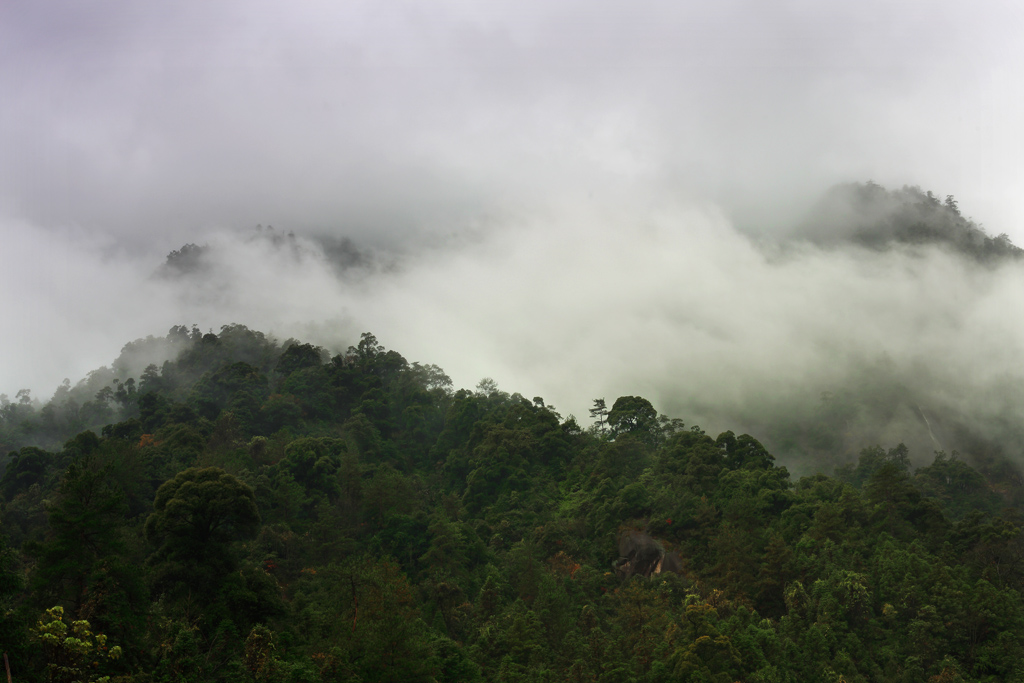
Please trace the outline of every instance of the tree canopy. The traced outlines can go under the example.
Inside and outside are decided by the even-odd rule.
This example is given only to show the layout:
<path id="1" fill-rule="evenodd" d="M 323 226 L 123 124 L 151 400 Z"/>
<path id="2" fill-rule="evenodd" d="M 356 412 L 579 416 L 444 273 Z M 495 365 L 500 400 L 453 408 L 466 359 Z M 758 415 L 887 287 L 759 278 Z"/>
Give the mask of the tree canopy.
<path id="1" fill-rule="evenodd" d="M 991 681 L 1024 679 L 1024 538 L 1012 468 L 977 467 L 970 453 L 936 453 L 929 464 L 900 444 L 863 444 L 857 461 L 794 481 L 758 437 L 726 431 L 716 436 L 661 414 L 640 395 L 595 400 L 589 428 L 559 414 L 541 398 L 502 392 L 491 379 L 457 391 L 440 367 L 409 362 L 368 333 L 335 356 L 295 339 L 285 343 L 233 324 L 216 334 L 178 326 L 168 336 L 179 353 L 161 366 L 66 388 L 62 402 L 44 423 L 30 403 L 8 404 L 0 417 L 0 441 L 11 446 L 0 482 L 0 644 L 9 655 L 13 680 L 208 681 L 836 681 Z"/>

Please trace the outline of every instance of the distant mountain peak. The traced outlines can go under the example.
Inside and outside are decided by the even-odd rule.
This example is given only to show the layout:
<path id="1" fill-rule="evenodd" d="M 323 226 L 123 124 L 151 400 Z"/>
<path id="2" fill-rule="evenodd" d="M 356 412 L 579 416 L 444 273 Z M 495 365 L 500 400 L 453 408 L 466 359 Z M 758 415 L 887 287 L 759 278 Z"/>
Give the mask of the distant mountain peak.
<path id="1" fill-rule="evenodd" d="M 1012 244 L 1007 235 L 991 236 L 978 224 L 962 215 L 958 203 L 952 195 L 948 195 L 944 200 L 915 186 L 906 186 L 897 190 L 890 190 L 870 181 L 866 183 L 849 183 L 836 186 L 826 192 L 795 232 L 795 236 L 824 246 L 850 243 L 881 251 L 897 245 L 937 245 L 982 262 L 990 262 L 1022 258 L 1024 250 Z"/>

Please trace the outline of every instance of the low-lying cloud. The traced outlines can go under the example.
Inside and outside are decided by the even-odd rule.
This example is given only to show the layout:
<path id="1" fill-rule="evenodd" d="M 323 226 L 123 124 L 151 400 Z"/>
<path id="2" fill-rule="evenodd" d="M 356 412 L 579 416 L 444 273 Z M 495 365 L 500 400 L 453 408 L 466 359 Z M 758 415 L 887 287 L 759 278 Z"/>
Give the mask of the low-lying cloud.
<path id="1" fill-rule="evenodd" d="M 360 251 L 350 244 L 342 262 L 316 238 L 264 230 L 212 234 L 191 268 L 179 271 L 69 239 L 67 251 L 49 254 L 52 267 L 30 283 L 4 282 L 5 291 L 21 286 L 35 311 L 21 310 L 23 334 L 4 339 L 4 357 L 29 360 L 4 378 L 10 392 L 29 380 L 41 395 L 67 375 L 74 381 L 117 354 L 110 342 L 165 332 L 172 324 L 198 324 L 203 330 L 237 322 L 285 339 L 292 336 L 341 351 L 367 330 L 412 361 L 439 364 L 463 387 L 471 387 L 487 375 L 503 389 L 540 397 L 584 423 L 593 398 L 643 394 L 662 412 L 711 431 L 751 431 L 799 471 L 816 468 L 818 458 L 845 459 L 868 444 L 907 442 L 918 461 L 928 460 L 932 450 L 962 448 L 967 432 L 1008 444 L 1024 424 L 1020 359 L 1024 353 L 1024 326 L 1016 312 L 1024 308 L 1024 264 L 1012 259 L 987 265 L 937 245 L 893 245 L 881 250 L 845 243 L 817 246 L 807 241 L 760 242 L 737 230 L 714 206 L 673 205 L 633 210 L 595 204 L 516 220 L 407 252 Z"/>
<path id="2" fill-rule="evenodd" d="M 122 344 L 182 324 L 215 330 L 234 322 L 343 349 L 367 329 L 412 360 L 441 364 L 462 387 L 492 375 L 506 390 L 541 396 L 564 412 L 584 416 L 593 398 L 643 393 L 664 412 L 713 429 L 749 429 L 795 462 L 857 449 L 863 442 L 908 440 L 918 456 L 963 442 L 964 429 L 1007 435 L 1018 425 L 1020 266 L 967 260 L 921 244 L 881 250 L 845 240 L 785 241 L 817 196 L 832 184 L 873 179 L 892 188 L 908 183 L 957 196 L 968 215 L 1024 244 L 1020 157 L 1024 155 L 1021 10 L 1002 2 L 932 2 L 927 11 L 871 0 L 855 3 L 530 2 L 386 2 L 246 1 L 153 3 L 13 0 L 0 6 L 0 264 L 0 391 L 31 387 L 38 397 L 112 359 Z M 175 276 L 162 266 L 167 253 L 189 243 L 205 246 L 194 269 Z M 277 225 L 276 238 L 252 230 L 258 223 Z"/>

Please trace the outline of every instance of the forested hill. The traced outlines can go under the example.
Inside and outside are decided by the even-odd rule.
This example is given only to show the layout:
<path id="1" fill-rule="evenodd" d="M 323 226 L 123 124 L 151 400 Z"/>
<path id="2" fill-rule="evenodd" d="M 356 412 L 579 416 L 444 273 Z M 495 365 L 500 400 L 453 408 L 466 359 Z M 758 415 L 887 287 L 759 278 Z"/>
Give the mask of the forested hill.
<path id="1" fill-rule="evenodd" d="M 972 220 L 962 215 L 958 203 L 951 194 L 942 200 L 930 191 L 926 192 L 917 187 L 906 186 L 897 190 L 889 190 L 871 181 L 864 183 L 845 183 L 831 188 L 815 205 L 796 234 L 818 244 L 827 245 L 848 242 L 880 250 L 899 245 L 936 245 L 984 263 L 1022 259 L 1024 250 L 1014 245 L 1005 233 L 993 237 Z"/>
<path id="2" fill-rule="evenodd" d="M 754 436 L 714 435 L 662 415 L 642 396 L 595 402 L 589 427 L 558 414 L 541 399 L 503 393 L 491 382 L 456 391 L 440 367 L 412 363 L 368 335 L 336 357 L 294 339 L 282 344 L 236 324 L 216 334 L 176 327 L 167 338 L 137 341 L 119 361 L 121 370 L 164 355 L 132 376 L 99 370 L 76 387 L 68 384 L 41 410 L 26 394 L 0 407 L 0 440 L 7 455 L 0 485 L 3 543 L 0 552 L 0 641 L 16 681 L 645 681 L 1009 681 L 1024 678 L 1024 538 L 1015 499 L 954 454 L 938 453 L 931 465 L 912 470 L 905 446 L 866 443 L 856 464 L 794 481 Z"/>

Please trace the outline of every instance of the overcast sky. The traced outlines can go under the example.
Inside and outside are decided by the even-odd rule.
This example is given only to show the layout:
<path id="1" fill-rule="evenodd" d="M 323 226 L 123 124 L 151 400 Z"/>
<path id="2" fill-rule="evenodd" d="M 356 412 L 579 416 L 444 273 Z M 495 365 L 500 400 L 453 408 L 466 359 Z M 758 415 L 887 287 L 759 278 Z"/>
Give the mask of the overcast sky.
<path id="1" fill-rule="evenodd" d="M 48 229 L 76 227 L 167 247 L 212 227 L 264 224 L 386 235 L 405 230 L 441 229 L 485 215 L 615 191 L 692 197 L 719 202 L 735 220 L 752 225 L 779 222 L 809 195 L 837 181 L 873 179 L 885 185 L 916 184 L 942 195 L 953 193 L 976 220 L 1024 241 L 1024 202 L 1021 198 L 1024 104 L 1024 10 L 1015 2 L 614 2 L 253 2 L 176 2 L 7 0 L 0 8 L 0 202 L 5 214 Z"/>
<path id="2" fill-rule="evenodd" d="M 532 319 L 529 304 L 546 294 L 570 309 L 610 282 L 627 288 L 629 267 L 644 272 L 665 241 L 639 237 L 647 227 L 725 236 L 709 254 L 734 244 L 735 234 L 786 230 L 824 189 L 837 182 L 873 180 L 891 188 L 907 184 L 958 197 L 962 210 L 991 231 L 1024 244 L 1024 11 L 1016 2 L 637 2 L 499 1 L 477 2 L 138 2 L 134 0 L 7 0 L 0 4 L 0 392 L 30 386 L 44 398 L 60 380 L 111 361 L 124 342 L 180 323 L 264 325 L 279 333 L 336 326 L 342 338 L 375 323 L 381 341 L 418 361 L 448 363 L 457 383 L 491 362 L 519 367 L 507 377 L 528 380 L 530 361 L 511 359 L 486 306 L 524 286 L 529 293 L 504 308 L 540 338 L 560 317 L 556 306 Z M 258 224 L 299 232 L 351 236 L 360 244 L 420 254 L 401 277 L 352 290 L 255 261 L 277 277 L 303 280 L 296 290 L 278 283 L 260 303 L 227 297 L 217 308 L 155 282 L 149 277 L 168 251 L 188 242 L 216 242 Z M 433 306 L 451 330 L 402 310 L 408 295 L 423 295 L 425 281 L 437 286 Z M 476 305 L 460 300 L 473 267 L 504 286 Z M 610 250 L 577 259 L 571 246 L 591 236 Z M 554 356 L 539 343 L 514 349 L 546 368 Z M 539 264 L 574 275 L 544 289 Z M 593 327 L 606 310 L 591 310 L 592 319 L 575 314 L 578 326 Z M 552 243 L 562 260 L 530 257 Z M 615 260 L 630 243 L 654 250 Z M 446 347 L 461 347 L 446 358 L 423 357 Z M 714 303 L 724 309 L 736 302 L 719 291 Z M 600 377 L 590 376 L 587 389 L 602 391 Z M 675 235 L 669 252 L 686 251 Z M 562 344 L 574 337 L 558 326 Z M 1013 327 L 1010 348 L 1023 336 Z"/>

